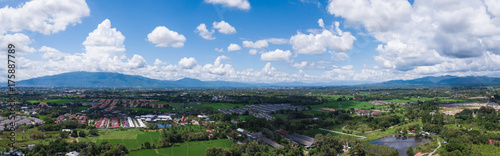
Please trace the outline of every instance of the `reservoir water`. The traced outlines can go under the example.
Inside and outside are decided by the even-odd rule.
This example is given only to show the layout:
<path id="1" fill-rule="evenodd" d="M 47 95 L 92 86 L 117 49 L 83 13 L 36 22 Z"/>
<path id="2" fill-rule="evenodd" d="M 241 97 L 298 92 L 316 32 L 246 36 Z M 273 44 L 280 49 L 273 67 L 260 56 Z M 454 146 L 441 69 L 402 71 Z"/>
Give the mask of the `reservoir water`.
<path id="1" fill-rule="evenodd" d="M 420 146 L 432 140 L 421 137 L 415 138 L 417 137 L 411 137 L 399 135 L 393 135 L 369 142 L 372 144 L 381 145 L 391 147 L 393 147 L 398 150 L 400 156 L 405 156 L 408 147 L 411 146 L 415 149 Z"/>

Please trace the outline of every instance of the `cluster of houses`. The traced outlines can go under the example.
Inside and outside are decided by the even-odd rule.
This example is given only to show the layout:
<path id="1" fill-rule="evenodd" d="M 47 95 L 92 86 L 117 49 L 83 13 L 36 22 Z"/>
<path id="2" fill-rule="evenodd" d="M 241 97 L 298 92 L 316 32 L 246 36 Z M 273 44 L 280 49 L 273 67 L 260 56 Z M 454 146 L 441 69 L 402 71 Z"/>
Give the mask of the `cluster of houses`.
<path id="1" fill-rule="evenodd" d="M 134 119 L 130 117 L 112 117 L 110 118 L 104 117 L 95 122 L 95 127 L 101 129 L 108 128 L 112 129 L 113 128 L 118 128 L 122 127 L 127 128 L 132 128 L 141 127 L 146 128 L 146 126 L 142 121 L 141 119 Z"/>
<path id="2" fill-rule="evenodd" d="M 36 118 L 32 117 L 20 116 L 15 116 L 15 118 L 10 119 L 7 117 L 1 117 L 0 115 L 0 131 L 2 131 L 6 128 L 5 125 L 10 125 L 10 123 L 15 123 L 17 127 L 18 126 L 23 125 L 28 125 L 43 124 L 43 120 Z"/>
<path id="3" fill-rule="evenodd" d="M 370 115 L 368 116 L 372 115 L 370 116 L 380 115 L 381 113 L 381 111 L 377 110 L 372 110 L 374 111 L 368 110 L 363 110 L 357 109 L 355 108 L 354 110 L 357 115 Z"/>
<path id="4" fill-rule="evenodd" d="M 74 115 L 67 114 L 66 114 L 58 116 L 55 120 L 55 123 L 60 123 L 69 121 L 73 120 L 73 119 L 78 121 L 79 124 L 85 124 L 87 121 L 87 116 L 84 114 L 72 114 Z"/>
<path id="5" fill-rule="evenodd" d="M 150 122 L 167 121 L 171 121 L 172 119 L 170 115 L 140 115 L 142 116 L 137 116 L 134 118 L 142 120 L 146 122 Z"/>
<path id="6" fill-rule="evenodd" d="M 280 129 L 276 131 L 285 138 L 286 138 L 292 142 L 292 144 L 298 145 L 299 144 L 303 145 L 306 149 L 308 149 L 312 147 L 314 143 L 314 138 L 296 133 L 290 133 L 290 132 L 283 129 Z M 265 137 L 262 133 L 263 132 L 257 132 L 251 133 L 241 128 L 238 128 L 235 132 L 234 130 L 231 132 L 237 136 L 245 136 L 249 139 L 254 139 L 260 142 L 263 142 L 274 148 L 279 148 L 283 146 L 279 144 L 272 140 Z"/>
<path id="7" fill-rule="evenodd" d="M 149 102 L 155 102 L 159 100 L 153 99 L 137 99 L 133 100 L 125 99 L 93 99 L 83 103 L 86 105 L 91 105 L 93 106 L 89 108 L 92 109 L 97 109 L 95 108 L 103 109 L 108 112 L 114 110 L 112 109 L 116 108 L 118 104 L 120 104 L 125 107 L 129 107 L 134 108 L 138 107 L 145 108 L 164 108 L 164 104 L 153 104 Z"/>
<path id="8" fill-rule="evenodd" d="M 275 118 L 270 115 L 269 114 L 276 111 L 283 110 L 294 110 L 296 109 L 300 111 L 304 109 L 303 108 L 298 106 L 294 106 L 289 104 L 260 104 L 258 105 L 248 105 L 242 108 L 224 109 L 219 109 L 218 111 L 228 114 L 236 113 L 241 115 L 247 112 L 251 115 L 252 115 L 258 118 L 265 118 L 268 120 Z"/>

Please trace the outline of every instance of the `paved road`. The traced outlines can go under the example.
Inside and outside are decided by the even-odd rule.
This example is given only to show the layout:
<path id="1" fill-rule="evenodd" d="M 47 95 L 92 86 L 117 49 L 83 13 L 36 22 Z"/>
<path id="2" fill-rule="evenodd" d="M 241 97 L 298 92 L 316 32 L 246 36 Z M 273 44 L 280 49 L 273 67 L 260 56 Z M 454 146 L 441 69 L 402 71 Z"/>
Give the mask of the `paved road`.
<path id="1" fill-rule="evenodd" d="M 321 128 L 318 129 L 322 130 L 327 131 L 329 132 L 341 134 L 346 135 L 348 135 L 361 138 L 364 139 L 368 138 L 366 137 L 357 135 L 344 133 L 342 132 L 335 131 Z"/>
<path id="2" fill-rule="evenodd" d="M 432 154 L 436 152 L 441 146 L 441 144 L 439 140 L 439 138 L 436 138 L 438 141 L 439 146 L 432 152 L 428 155 L 431 156 L 432 156 Z"/>

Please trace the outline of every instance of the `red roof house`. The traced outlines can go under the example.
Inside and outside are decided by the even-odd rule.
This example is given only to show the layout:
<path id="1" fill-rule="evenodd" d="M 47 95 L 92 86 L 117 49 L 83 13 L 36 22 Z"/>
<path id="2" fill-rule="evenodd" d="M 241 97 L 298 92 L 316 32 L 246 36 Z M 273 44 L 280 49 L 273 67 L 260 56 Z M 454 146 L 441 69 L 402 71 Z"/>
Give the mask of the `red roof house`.
<path id="1" fill-rule="evenodd" d="M 280 129 L 276 131 L 285 136 L 289 134 L 289 131 L 287 131 L 283 129 Z"/>

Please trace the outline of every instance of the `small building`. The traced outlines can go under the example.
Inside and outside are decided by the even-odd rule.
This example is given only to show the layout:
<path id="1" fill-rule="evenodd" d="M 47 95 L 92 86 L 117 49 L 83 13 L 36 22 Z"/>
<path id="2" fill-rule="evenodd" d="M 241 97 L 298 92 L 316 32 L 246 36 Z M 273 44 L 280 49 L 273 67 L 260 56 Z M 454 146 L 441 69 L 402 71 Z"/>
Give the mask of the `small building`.
<path id="1" fill-rule="evenodd" d="M 30 144 L 29 146 L 28 144 L 28 149 L 30 150 L 34 150 L 33 149 L 35 146 L 35 144 Z"/>
<path id="2" fill-rule="evenodd" d="M 285 136 L 289 134 L 289 132 L 283 129 L 279 129 L 278 131 L 277 129 L 277 132 L 283 135 L 284 136 Z"/>
<path id="3" fill-rule="evenodd" d="M 48 107 L 48 104 L 45 102 L 40 102 L 39 105 L 41 107 Z"/>
<path id="4" fill-rule="evenodd" d="M 380 115 L 381 113 L 381 111 L 375 111 L 371 113 L 372 116 L 376 115 Z"/>
<path id="5" fill-rule="evenodd" d="M 80 156 L 79 152 L 73 151 L 66 153 L 65 156 Z"/>

